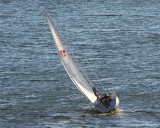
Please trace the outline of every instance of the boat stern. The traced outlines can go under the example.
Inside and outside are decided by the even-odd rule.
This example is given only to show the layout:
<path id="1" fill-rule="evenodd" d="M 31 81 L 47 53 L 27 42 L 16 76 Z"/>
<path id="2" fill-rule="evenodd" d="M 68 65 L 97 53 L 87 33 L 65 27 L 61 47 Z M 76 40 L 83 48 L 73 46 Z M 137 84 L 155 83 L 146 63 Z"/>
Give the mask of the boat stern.
<path id="1" fill-rule="evenodd" d="M 119 98 L 116 96 L 112 97 L 111 98 L 111 103 L 110 101 L 109 105 L 105 106 L 100 100 L 98 100 L 94 103 L 93 110 L 103 113 L 105 113 L 113 111 L 119 106 Z"/>

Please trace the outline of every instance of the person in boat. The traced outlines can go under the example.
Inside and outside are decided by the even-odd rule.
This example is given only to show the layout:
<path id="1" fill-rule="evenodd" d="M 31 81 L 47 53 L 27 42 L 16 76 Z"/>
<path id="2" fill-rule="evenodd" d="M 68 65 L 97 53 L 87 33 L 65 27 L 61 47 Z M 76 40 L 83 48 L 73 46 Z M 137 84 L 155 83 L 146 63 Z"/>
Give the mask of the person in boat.
<path id="1" fill-rule="evenodd" d="M 111 97 L 106 93 L 105 94 L 103 97 L 101 97 L 95 87 L 93 87 L 93 91 L 97 98 L 97 100 L 102 101 L 100 102 L 106 106 L 108 106 L 111 101 Z"/>
<path id="2" fill-rule="evenodd" d="M 108 106 L 111 101 L 111 97 L 107 94 L 104 95 L 104 96 L 100 98 L 100 101 L 106 106 Z"/>
<path id="3" fill-rule="evenodd" d="M 93 86 L 93 91 L 96 96 L 98 100 L 101 99 L 101 96 L 99 95 L 98 90 L 94 87 Z"/>

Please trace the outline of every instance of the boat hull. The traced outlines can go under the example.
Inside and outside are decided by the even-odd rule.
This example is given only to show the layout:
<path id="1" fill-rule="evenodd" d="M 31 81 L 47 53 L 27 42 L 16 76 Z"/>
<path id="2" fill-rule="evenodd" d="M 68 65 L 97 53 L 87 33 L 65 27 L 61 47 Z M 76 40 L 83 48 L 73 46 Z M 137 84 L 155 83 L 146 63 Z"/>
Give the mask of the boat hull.
<path id="1" fill-rule="evenodd" d="M 115 110 L 119 105 L 119 100 L 117 96 L 113 96 L 115 97 L 111 97 L 111 103 L 110 101 L 109 105 L 106 106 L 99 100 L 96 101 L 93 106 L 93 110 L 96 111 L 103 113 L 107 113 Z"/>

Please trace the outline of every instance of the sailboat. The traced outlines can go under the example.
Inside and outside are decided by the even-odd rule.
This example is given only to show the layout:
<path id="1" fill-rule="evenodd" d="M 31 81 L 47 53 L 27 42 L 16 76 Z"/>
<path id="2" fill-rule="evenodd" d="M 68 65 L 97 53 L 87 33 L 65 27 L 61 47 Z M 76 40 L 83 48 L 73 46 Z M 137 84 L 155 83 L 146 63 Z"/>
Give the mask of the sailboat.
<path id="1" fill-rule="evenodd" d="M 119 103 L 119 100 L 117 96 L 115 95 L 106 93 L 105 96 L 101 97 L 98 93 L 98 91 L 91 81 L 89 79 L 85 72 L 84 72 L 82 68 L 75 57 L 73 55 L 71 51 L 68 47 L 66 43 L 60 38 L 60 35 L 57 30 L 51 19 L 46 12 L 45 13 L 47 17 L 49 27 L 55 44 L 58 52 L 58 54 L 65 69 L 68 75 L 74 84 L 78 89 L 93 105 L 92 109 L 95 111 L 97 111 L 103 113 L 110 112 L 114 110 L 118 107 Z"/>

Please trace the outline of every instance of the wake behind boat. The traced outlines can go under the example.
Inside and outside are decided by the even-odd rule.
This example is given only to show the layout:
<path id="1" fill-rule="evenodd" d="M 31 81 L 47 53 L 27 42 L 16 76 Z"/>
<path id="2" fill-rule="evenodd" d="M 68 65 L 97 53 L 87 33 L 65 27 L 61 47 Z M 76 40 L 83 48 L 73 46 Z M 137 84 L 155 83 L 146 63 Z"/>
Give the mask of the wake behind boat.
<path id="1" fill-rule="evenodd" d="M 66 43 L 62 41 L 59 34 L 57 30 L 47 13 L 45 12 L 51 32 L 54 42 L 58 51 L 58 54 L 65 69 L 67 73 L 72 81 L 82 94 L 88 98 L 93 104 L 93 110 L 100 112 L 110 112 L 117 108 L 119 104 L 119 100 L 117 96 L 115 95 L 110 95 L 107 93 L 102 97 L 98 92 L 98 91 L 96 88 L 89 79 L 88 77 L 83 70 L 77 60 L 72 54 Z"/>

